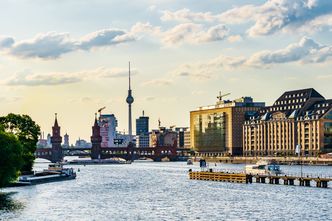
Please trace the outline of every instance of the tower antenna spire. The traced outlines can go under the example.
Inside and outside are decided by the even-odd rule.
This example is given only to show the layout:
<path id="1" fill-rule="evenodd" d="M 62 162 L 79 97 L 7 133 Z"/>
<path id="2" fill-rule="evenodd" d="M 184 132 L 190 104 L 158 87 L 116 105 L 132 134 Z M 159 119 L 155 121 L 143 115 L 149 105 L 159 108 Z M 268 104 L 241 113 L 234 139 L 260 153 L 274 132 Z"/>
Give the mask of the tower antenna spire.
<path id="1" fill-rule="evenodd" d="M 129 62 L 129 90 L 131 90 L 131 77 L 130 64 L 130 60 Z"/>

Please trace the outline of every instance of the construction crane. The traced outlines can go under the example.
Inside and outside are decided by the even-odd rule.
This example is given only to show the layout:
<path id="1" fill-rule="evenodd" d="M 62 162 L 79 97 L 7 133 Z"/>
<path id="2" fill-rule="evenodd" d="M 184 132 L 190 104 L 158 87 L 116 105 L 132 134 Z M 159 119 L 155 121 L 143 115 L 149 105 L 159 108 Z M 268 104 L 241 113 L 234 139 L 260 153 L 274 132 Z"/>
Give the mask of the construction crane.
<path id="1" fill-rule="evenodd" d="M 218 101 L 220 102 L 224 99 L 222 98 L 225 97 L 231 94 L 231 93 L 222 94 L 220 90 L 219 92 L 219 96 L 217 96 Z"/>
<path id="2" fill-rule="evenodd" d="M 99 117 L 101 115 L 102 109 L 103 111 L 106 107 L 105 106 L 99 109 L 98 108 Z"/>

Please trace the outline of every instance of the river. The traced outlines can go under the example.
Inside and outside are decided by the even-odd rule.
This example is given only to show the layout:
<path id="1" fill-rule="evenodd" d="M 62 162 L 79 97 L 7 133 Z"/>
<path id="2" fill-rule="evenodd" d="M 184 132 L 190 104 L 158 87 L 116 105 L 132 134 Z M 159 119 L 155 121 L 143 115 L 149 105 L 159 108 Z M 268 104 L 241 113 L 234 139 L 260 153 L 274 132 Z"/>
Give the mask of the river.
<path id="1" fill-rule="evenodd" d="M 332 182 L 327 190 L 314 187 L 307 187 L 261 184 L 240 184 L 204 181 L 189 180 L 187 172 L 189 168 L 198 169 L 198 165 L 189 166 L 184 162 L 163 162 L 159 163 L 142 161 L 126 165 L 102 165 L 74 166 L 75 169 L 81 168 L 76 180 L 44 184 L 26 187 L 6 188 L 1 192 L 15 192 L 11 196 L 11 204 L 18 205 L 12 209 L 0 210 L 0 220 L 80 220 L 206 220 L 332 220 Z M 303 172 L 310 173 L 332 175 L 332 167 L 310 166 L 303 166 Z M 216 168 L 231 169 L 240 169 L 245 165 L 217 164 Z M 300 172 L 300 166 L 281 166 L 281 169 L 287 172 Z M 42 163 L 36 163 L 35 169 L 47 168 L 47 164 Z"/>

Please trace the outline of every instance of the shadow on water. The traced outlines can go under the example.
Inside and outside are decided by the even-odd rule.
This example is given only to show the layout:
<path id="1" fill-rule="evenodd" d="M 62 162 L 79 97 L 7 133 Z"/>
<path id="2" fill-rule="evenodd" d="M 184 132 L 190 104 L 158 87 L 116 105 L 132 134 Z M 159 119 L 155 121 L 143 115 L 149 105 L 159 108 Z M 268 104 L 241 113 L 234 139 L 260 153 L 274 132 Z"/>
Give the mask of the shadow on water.
<path id="1" fill-rule="evenodd" d="M 1 193 L 0 191 L 0 214 L 4 212 L 10 212 L 20 210 L 24 208 L 24 207 L 23 203 L 20 202 L 13 199 L 12 200 L 12 195 L 16 193 L 17 192 Z"/>

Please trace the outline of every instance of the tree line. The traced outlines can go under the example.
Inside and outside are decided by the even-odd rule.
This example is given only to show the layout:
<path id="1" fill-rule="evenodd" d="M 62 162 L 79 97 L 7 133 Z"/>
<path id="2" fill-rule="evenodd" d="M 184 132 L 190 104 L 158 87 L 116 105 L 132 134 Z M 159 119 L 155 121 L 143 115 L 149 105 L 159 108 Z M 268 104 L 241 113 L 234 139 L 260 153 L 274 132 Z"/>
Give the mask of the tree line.
<path id="1" fill-rule="evenodd" d="M 17 179 L 17 177 L 21 174 L 31 173 L 33 165 L 35 158 L 34 154 L 36 150 L 36 146 L 40 132 L 40 126 L 33 121 L 30 116 L 26 115 L 22 115 L 10 113 L 6 116 L 0 117 L 0 187 L 3 187 L 7 185 L 11 182 Z"/>

